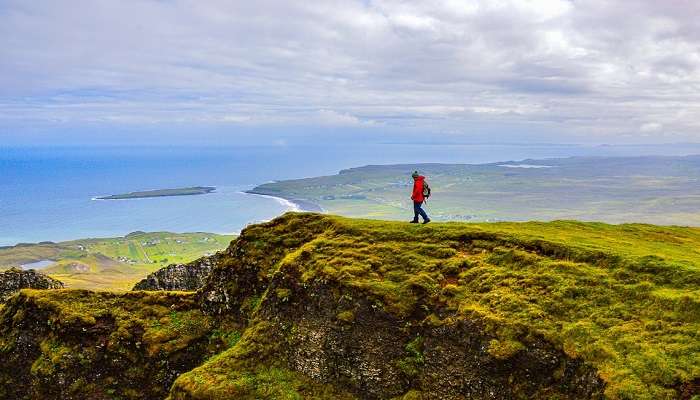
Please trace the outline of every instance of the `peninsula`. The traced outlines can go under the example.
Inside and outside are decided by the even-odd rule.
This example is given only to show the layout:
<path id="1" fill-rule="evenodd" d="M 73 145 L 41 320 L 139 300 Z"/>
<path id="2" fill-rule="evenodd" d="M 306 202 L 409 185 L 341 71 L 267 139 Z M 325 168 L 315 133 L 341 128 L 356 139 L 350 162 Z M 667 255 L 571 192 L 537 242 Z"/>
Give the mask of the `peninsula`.
<path id="1" fill-rule="evenodd" d="M 119 200 L 143 198 L 160 197 L 195 195 L 207 194 L 216 190 L 216 187 L 198 186 L 193 187 L 168 189 L 163 189 L 143 191 L 132 192 L 124 194 L 120 194 L 101 197 L 97 197 L 98 200 Z"/>

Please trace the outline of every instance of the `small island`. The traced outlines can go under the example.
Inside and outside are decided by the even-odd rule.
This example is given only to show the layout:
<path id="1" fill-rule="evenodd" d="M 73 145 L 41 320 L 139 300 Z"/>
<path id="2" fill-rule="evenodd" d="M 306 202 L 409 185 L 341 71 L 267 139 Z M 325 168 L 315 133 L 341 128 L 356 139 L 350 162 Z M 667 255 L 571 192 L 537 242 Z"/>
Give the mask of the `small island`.
<path id="1" fill-rule="evenodd" d="M 216 187 L 196 186 L 197 187 L 192 187 L 169 189 L 164 189 L 144 191 L 132 192 L 124 194 L 113 195 L 101 197 L 97 197 L 98 200 L 119 200 L 145 198 L 160 197 L 182 196 L 207 194 L 216 190 Z"/>

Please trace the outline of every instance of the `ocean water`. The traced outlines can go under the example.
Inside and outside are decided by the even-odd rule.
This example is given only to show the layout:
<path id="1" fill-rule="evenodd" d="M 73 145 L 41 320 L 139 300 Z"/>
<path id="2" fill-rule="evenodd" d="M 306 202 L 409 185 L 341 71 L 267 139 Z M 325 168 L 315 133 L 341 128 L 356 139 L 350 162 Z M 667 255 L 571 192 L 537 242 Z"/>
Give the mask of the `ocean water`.
<path id="1" fill-rule="evenodd" d="M 700 145 L 634 146 L 521 145 L 448 145 L 358 144 L 359 145 L 227 147 L 208 148 L 186 147 L 85 147 L 0 147 L 0 247 L 24 242 L 59 241 L 82 238 L 120 236 L 136 230 L 153 231 L 236 233 L 248 224 L 270 219 L 290 209 L 291 205 L 278 199 L 241 193 L 263 182 L 338 173 L 340 169 L 370 164 L 415 163 L 423 162 L 462 163 L 477 163 L 585 155 L 631 155 L 652 154 L 675 155 L 700 154 Z M 217 186 L 217 192 L 205 195 L 106 201 L 92 200 L 98 196 L 153 189 L 199 186 Z"/>

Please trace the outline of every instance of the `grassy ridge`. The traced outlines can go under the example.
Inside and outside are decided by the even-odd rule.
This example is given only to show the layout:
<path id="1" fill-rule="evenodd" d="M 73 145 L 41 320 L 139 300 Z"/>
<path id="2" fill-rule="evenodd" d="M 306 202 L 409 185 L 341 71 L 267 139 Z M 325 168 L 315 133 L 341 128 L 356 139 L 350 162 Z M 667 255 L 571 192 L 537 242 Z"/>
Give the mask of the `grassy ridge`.
<path id="1" fill-rule="evenodd" d="M 133 284 L 155 270 L 172 263 L 184 263 L 225 248 L 235 236 L 204 233 L 189 233 L 181 234 L 165 232 L 136 232 L 123 237 L 115 238 L 86 239 L 56 243 L 25 244 L 0 249 L 0 268 L 20 267 L 20 265 L 42 260 L 53 260 L 57 263 L 41 271 L 63 282 L 70 288 L 129 290 Z"/>
<path id="2" fill-rule="evenodd" d="M 322 230 L 304 245 L 270 261 L 261 260 L 260 273 L 270 277 L 283 274 L 279 281 L 293 282 L 299 276 L 304 287 L 312 287 L 315 282 L 334 282 L 361 292 L 390 314 L 405 318 L 426 307 L 433 312 L 422 322 L 433 325 L 452 324 L 461 319 L 478 320 L 495 337 L 488 350 L 493 357 L 507 359 L 525 348 L 530 335 L 540 335 L 574 358 L 580 358 L 597 369 L 607 385 L 606 396 L 613 399 L 673 399 L 700 377 L 700 241 L 700 229 L 633 224 L 618 226 L 575 222 L 471 224 L 445 223 L 417 226 L 400 223 L 329 217 L 287 215 L 280 221 L 247 229 L 242 236 L 251 248 L 245 250 L 265 254 L 302 235 L 304 229 Z M 216 393 L 255 394 L 232 377 L 266 375 L 279 364 L 245 365 L 246 354 L 274 354 L 274 342 L 264 345 L 265 320 L 260 320 L 245 332 L 239 346 L 177 380 L 174 398 L 180 398 L 178 390 L 201 394 L 190 398 L 216 398 Z M 262 305 L 289 291 L 278 287 L 254 302 Z M 224 380 L 221 370 L 229 368 L 240 372 Z M 339 315 L 337 320 L 352 320 L 351 316 Z M 295 229 L 285 233 L 291 224 Z"/>

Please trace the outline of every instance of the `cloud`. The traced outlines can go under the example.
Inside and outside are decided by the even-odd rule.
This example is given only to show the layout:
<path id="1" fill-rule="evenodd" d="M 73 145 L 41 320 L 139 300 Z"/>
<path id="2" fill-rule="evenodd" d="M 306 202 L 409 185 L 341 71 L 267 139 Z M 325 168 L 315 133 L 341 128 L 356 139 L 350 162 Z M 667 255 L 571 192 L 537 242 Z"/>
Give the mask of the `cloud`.
<path id="1" fill-rule="evenodd" d="M 641 124 L 640 131 L 646 133 L 650 132 L 654 132 L 658 131 L 662 129 L 663 125 L 658 123 L 646 123 L 642 125 Z"/>
<path id="2" fill-rule="evenodd" d="M 534 1 L 379 0 L 361 1 L 294 2 L 263 0 L 255 2 L 206 1 L 78 0 L 70 2 L 5 0 L 0 7 L 0 129 L 14 132 L 39 121 L 43 125 L 92 123 L 135 125 L 177 123 L 192 125 L 223 124 L 243 127 L 293 125 L 352 127 L 357 130 L 380 126 L 429 132 L 473 131 L 477 127 L 500 131 L 512 129 L 524 138 L 538 132 L 552 132 L 551 140 L 610 140 L 663 131 L 681 141 L 700 138 L 700 2 L 538 0 Z"/>
<path id="3" fill-rule="evenodd" d="M 341 126 L 371 125 L 373 125 L 377 122 L 370 120 L 363 120 L 353 115 L 346 113 L 342 113 L 331 110 L 327 110 L 323 109 L 318 111 L 311 122 L 315 122 L 326 125 Z"/>

